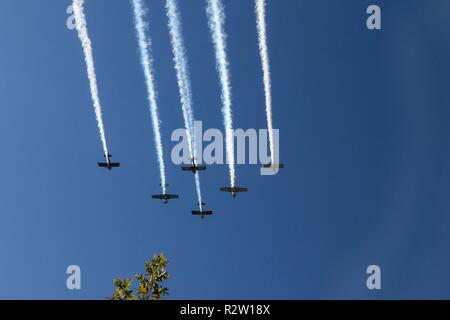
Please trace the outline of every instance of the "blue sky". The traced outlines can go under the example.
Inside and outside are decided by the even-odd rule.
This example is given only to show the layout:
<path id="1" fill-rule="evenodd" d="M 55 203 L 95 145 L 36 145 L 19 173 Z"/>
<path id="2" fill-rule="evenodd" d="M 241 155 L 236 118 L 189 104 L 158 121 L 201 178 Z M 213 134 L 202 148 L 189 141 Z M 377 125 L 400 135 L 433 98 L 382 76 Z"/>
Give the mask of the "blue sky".
<path id="1" fill-rule="evenodd" d="M 450 89 L 450 2 L 443 0 L 376 1 L 382 10 L 382 31 L 367 31 L 365 9 L 375 1 L 289 0 L 268 0 L 267 15 L 269 48 L 272 72 L 275 128 L 280 128 L 281 158 L 287 168 L 275 177 L 259 176 L 259 166 L 238 166 L 238 183 L 251 189 L 249 193 L 235 199 L 217 189 L 229 183 L 226 166 L 213 166 L 201 175 L 204 199 L 216 215 L 203 221 L 190 215 L 196 201 L 193 177 L 170 162 L 171 132 L 183 125 L 163 0 L 147 0 L 168 177 L 171 190 L 182 197 L 166 206 L 149 198 L 159 190 L 159 178 L 148 109 L 129 1 L 88 0 L 85 8 L 93 49 L 110 151 L 123 167 L 110 173 L 95 166 L 102 156 L 80 43 L 75 32 L 66 28 L 68 0 L 2 0 L 0 4 L 0 142 L 2 148 L 0 192 L 0 298 L 101 299 L 113 293 L 112 278 L 142 272 L 143 262 L 155 253 L 164 252 L 170 260 L 170 299 L 186 299 L 437 298 L 450 298 L 449 212 L 450 206 Z M 250 1 L 225 1 L 235 128 L 265 128 L 264 98 L 253 5 Z M 202 120 L 205 128 L 222 128 L 220 92 L 203 0 L 179 2 L 192 80 L 196 119 Z M 82 291 L 70 291 L 65 288 L 67 265 L 80 265 L 82 273 Z M 382 291 L 366 290 L 366 268 L 373 263 L 382 268 Z"/>

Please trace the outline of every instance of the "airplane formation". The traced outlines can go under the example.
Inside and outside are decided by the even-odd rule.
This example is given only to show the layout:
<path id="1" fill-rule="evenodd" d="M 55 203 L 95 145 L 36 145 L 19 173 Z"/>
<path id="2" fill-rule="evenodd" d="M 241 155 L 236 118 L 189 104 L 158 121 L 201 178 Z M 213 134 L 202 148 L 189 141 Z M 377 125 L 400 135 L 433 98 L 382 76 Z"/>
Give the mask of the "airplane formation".
<path id="1" fill-rule="evenodd" d="M 249 189 L 244 187 L 221 187 L 219 190 L 222 192 L 226 192 L 230 193 L 235 198 L 238 193 L 244 193 L 249 191 Z M 195 159 L 191 159 L 193 165 L 187 166 L 181 166 L 182 171 L 189 171 L 197 175 L 199 171 L 204 171 L 208 168 L 205 166 L 200 166 L 195 163 Z M 109 170 L 120 167 L 120 162 L 111 162 L 110 159 L 112 157 L 109 153 L 107 157 L 105 154 L 106 162 L 98 163 L 99 167 Z M 152 199 L 162 200 L 164 204 L 168 204 L 169 200 L 178 199 L 180 195 L 174 194 L 163 193 L 165 194 L 160 194 L 152 195 Z M 213 215 L 213 211 L 209 210 L 204 210 L 205 203 L 198 203 L 199 210 L 193 210 L 191 215 L 199 216 L 203 219 L 205 216 L 209 216 Z M 285 164 L 277 164 L 273 165 L 269 163 L 261 166 L 264 168 L 283 169 Z M 170 185 L 166 185 L 167 188 Z"/>

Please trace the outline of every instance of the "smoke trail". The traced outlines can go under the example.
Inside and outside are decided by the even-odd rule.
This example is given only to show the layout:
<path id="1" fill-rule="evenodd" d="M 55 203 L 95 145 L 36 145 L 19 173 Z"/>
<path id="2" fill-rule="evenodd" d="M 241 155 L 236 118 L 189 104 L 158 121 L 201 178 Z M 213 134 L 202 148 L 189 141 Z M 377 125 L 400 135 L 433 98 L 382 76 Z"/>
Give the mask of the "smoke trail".
<path id="1" fill-rule="evenodd" d="M 98 91 L 96 75 L 91 42 L 88 34 L 86 18 L 84 12 L 83 5 L 84 7 L 84 0 L 73 0 L 73 9 L 76 27 L 80 41 L 81 41 L 84 53 L 87 70 L 88 79 L 89 79 L 91 95 L 101 140 L 105 157 L 109 154 L 103 121 L 100 101 Z"/>
<path id="2" fill-rule="evenodd" d="M 275 165 L 274 152 L 274 140 L 273 135 L 272 112 L 271 80 L 270 71 L 270 65 L 267 45 L 266 26 L 265 8 L 266 4 L 266 0 L 256 0 L 256 4 L 255 8 L 257 19 L 257 25 L 259 44 L 259 48 L 263 72 L 263 78 L 265 94 L 266 111 L 269 136 L 269 141 L 271 157 L 271 163 Z"/>
<path id="3" fill-rule="evenodd" d="M 225 133 L 226 137 L 226 146 L 227 162 L 229 165 L 231 187 L 235 187 L 235 171 L 234 156 L 233 133 L 232 104 L 231 89 L 229 69 L 229 65 L 226 50 L 226 35 L 224 30 L 225 16 L 221 0 L 207 0 L 207 13 L 212 40 L 215 48 L 216 66 L 218 72 L 221 85 L 222 112 L 224 120 Z"/>
<path id="4" fill-rule="evenodd" d="M 171 42 L 177 78 L 184 120 L 187 133 L 190 156 L 194 156 L 195 152 L 194 148 L 193 129 L 193 124 L 192 93 L 189 78 L 189 74 L 183 39 L 181 35 L 181 23 L 176 0 L 166 0 L 166 11 L 169 22 L 168 24 L 171 38 Z"/>
<path id="5" fill-rule="evenodd" d="M 177 79 L 180 95 L 182 110 L 189 146 L 190 158 L 196 158 L 196 152 L 194 134 L 194 116 L 193 109 L 192 92 L 185 48 L 181 30 L 181 20 L 176 0 L 166 0 L 166 11 L 169 22 L 168 23 L 171 42 Z M 198 200 L 200 207 L 202 202 L 201 189 L 199 175 L 196 173 L 195 178 L 196 189 Z"/>
<path id="6" fill-rule="evenodd" d="M 133 10 L 134 12 L 135 26 L 139 46 L 141 63 L 143 70 L 147 88 L 148 102 L 149 100 L 151 119 L 153 128 L 154 138 L 159 166 L 161 183 L 163 194 L 166 194 L 166 181 L 162 142 L 160 130 L 160 124 L 154 79 L 153 74 L 153 60 L 151 56 L 151 42 L 150 38 L 147 34 L 148 25 L 145 23 L 146 9 L 142 0 L 132 0 Z"/>

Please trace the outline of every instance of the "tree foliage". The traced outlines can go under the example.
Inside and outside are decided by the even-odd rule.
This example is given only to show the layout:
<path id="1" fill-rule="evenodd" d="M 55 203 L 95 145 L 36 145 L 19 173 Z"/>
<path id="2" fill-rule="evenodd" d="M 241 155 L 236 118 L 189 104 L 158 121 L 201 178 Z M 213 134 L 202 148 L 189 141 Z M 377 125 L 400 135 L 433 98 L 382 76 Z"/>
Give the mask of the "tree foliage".
<path id="1" fill-rule="evenodd" d="M 166 281 L 170 276 L 166 269 L 168 262 L 167 258 L 161 253 L 158 255 L 153 256 L 152 261 L 145 261 L 145 273 L 141 274 L 136 274 L 133 278 L 127 279 L 118 278 L 113 280 L 115 290 L 112 297 L 108 299 L 115 300 L 162 300 L 169 294 L 169 290 L 161 284 Z M 140 282 L 137 288 L 132 287 L 134 278 Z"/>

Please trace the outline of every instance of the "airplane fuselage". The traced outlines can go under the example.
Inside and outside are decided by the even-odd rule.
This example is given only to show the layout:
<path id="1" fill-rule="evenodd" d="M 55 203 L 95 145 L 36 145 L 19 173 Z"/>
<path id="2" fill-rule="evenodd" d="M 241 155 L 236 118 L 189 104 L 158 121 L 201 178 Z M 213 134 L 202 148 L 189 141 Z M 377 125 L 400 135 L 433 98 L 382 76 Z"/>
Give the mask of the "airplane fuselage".
<path id="1" fill-rule="evenodd" d="M 247 188 L 237 187 L 223 187 L 219 189 L 221 190 L 219 191 L 225 192 L 229 192 L 235 198 L 237 195 L 237 193 L 244 192 L 248 192 L 248 190 Z"/>

